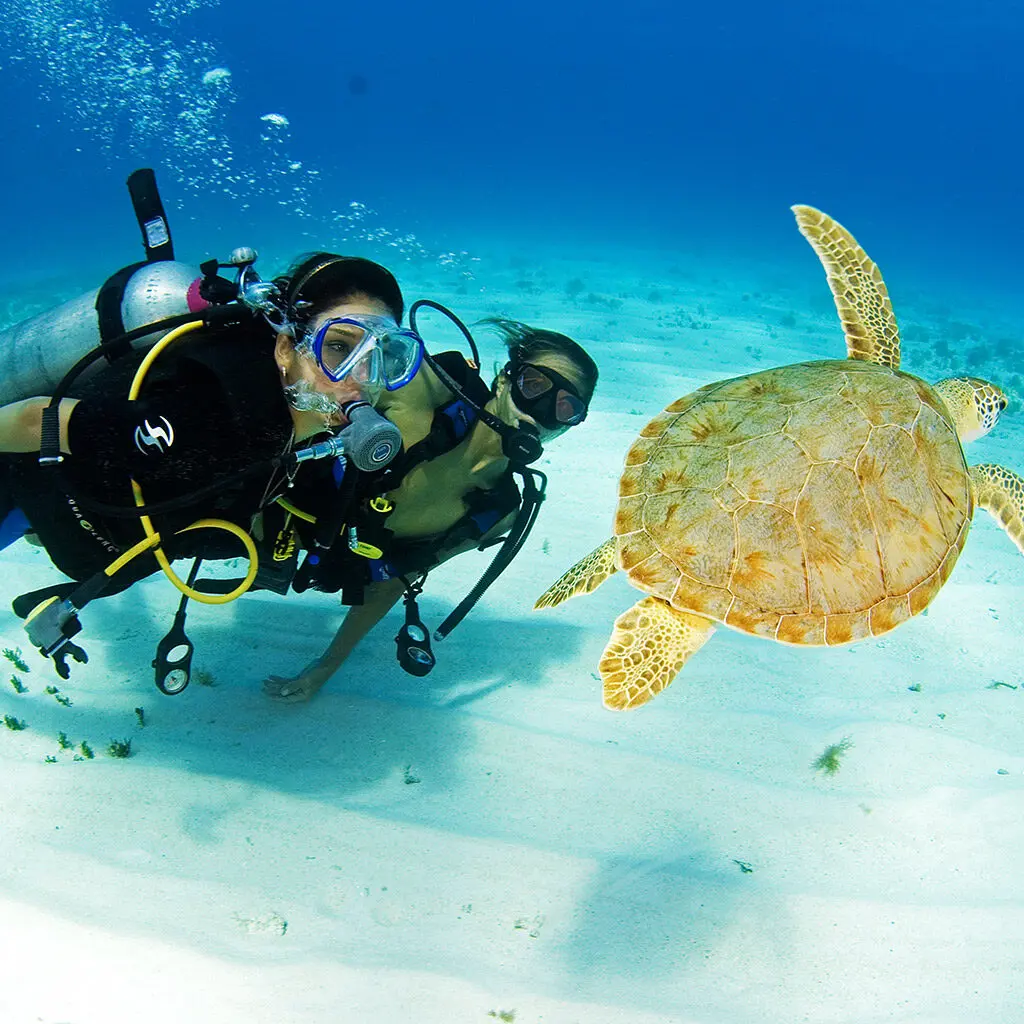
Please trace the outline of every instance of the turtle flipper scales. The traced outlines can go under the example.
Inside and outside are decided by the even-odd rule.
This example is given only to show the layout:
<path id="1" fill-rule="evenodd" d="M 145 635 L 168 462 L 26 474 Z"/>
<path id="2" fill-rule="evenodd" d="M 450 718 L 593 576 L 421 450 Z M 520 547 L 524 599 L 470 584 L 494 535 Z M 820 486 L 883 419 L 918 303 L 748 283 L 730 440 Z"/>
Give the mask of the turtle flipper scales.
<path id="1" fill-rule="evenodd" d="M 970 467 L 970 474 L 975 493 L 975 503 L 991 514 L 1007 532 L 1020 551 L 1024 554 L 1024 479 L 1012 471 L 995 464 L 980 464 Z"/>
<path id="2" fill-rule="evenodd" d="M 890 299 L 879 269 L 845 228 L 826 214 L 810 206 L 797 205 L 792 207 L 799 229 L 812 246 L 823 264 L 846 337 L 848 358 L 864 360 L 898 369 L 900 364 L 900 338 Z"/>
<path id="3" fill-rule="evenodd" d="M 614 710 L 627 710 L 644 704 L 671 683 L 689 657 L 701 647 L 714 631 L 716 624 L 713 620 L 673 608 L 667 601 L 648 596 L 619 616 L 599 664 L 599 670 L 603 681 L 605 706 Z"/>
<path id="4" fill-rule="evenodd" d="M 616 539 L 612 537 L 580 560 L 568 570 L 537 599 L 533 609 L 553 607 L 574 596 L 591 592 L 618 570 L 616 555 Z"/>

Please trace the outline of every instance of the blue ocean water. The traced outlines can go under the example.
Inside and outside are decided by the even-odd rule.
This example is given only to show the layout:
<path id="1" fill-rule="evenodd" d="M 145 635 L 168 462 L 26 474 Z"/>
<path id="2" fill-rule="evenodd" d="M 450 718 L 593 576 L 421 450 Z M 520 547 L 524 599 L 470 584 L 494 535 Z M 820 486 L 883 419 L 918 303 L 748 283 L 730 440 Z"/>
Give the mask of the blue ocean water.
<path id="1" fill-rule="evenodd" d="M 472 967 L 507 984 L 663 1009 L 696 981 L 733 1011 L 706 1020 L 794 1019 L 797 997 L 837 1010 L 830 1019 L 888 1019 L 881 976 L 909 989 L 919 1019 L 984 1020 L 969 1007 L 940 1019 L 943 999 L 1004 990 L 1017 1010 L 1020 943 L 998 941 L 1022 903 L 1012 853 L 1020 803 L 991 788 L 1020 780 L 1013 645 L 1019 557 L 989 518 L 980 516 L 938 613 L 876 644 L 810 654 L 726 633 L 646 718 L 608 718 L 592 674 L 612 620 L 635 596 L 620 579 L 555 620 L 519 614 L 519 606 L 607 533 L 619 457 L 645 417 L 697 383 L 781 360 L 841 353 L 841 335 L 819 264 L 792 224 L 791 203 L 816 204 L 849 227 L 883 269 L 902 325 L 908 368 L 930 378 L 965 368 L 1000 381 L 1017 403 L 979 449 L 1020 471 L 1024 344 L 1019 324 L 1024 11 L 994 0 L 673 3 L 539 0 L 364 4 L 130 0 L 5 0 L 1 7 L 0 326 L 91 287 L 141 252 L 123 180 L 139 165 L 156 168 L 181 258 L 193 261 L 251 243 L 275 266 L 313 245 L 375 257 L 471 316 L 496 311 L 547 317 L 591 346 L 606 376 L 583 440 L 568 439 L 533 543 L 443 652 L 446 663 L 425 685 L 393 667 L 391 633 L 374 635 L 306 718 L 283 717 L 258 694 L 261 672 L 285 670 L 282 636 L 313 653 L 333 634 L 336 608 L 321 594 L 193 616 L 220 687 L 157 703 L 147 665 L 166 625 L 162 579 L 91 618 L 89 640 L 110 678 L 72 677 L 78 718 L 44 702 L 38 658 L 28 710 L 30 728 L 6 747 L 26 779 L 7 791 L 23 837 L 47 833 L 69 776 L 31 776 L 59 728 L 102 740 L 128 725 L 136 701 L 155 709 L 130 770 L 168 766 L 191 777 L 187 792 L 145 804 L 137 833 L 98 775 L 82 776 L 81 806 L 111 815 L 95 836 L 64 831 L 100 864 L 145 865 L 164 833 L 189 854 L 172 870 L 215 878 L 247 914 L 236 864 L 257 864 L 252 886 L 302 914 L 328 921 L 314 934 L 326 956 L 371 963 L 385 943 L 358 915 L 371 885 L 454 930 L 449 910 L 477 903 L 477 922 L 510 909 L 502 888 L 523 885 L 502 932 L 475 924 Z M 89 922 L 93 885 L 60 844 L 28 882 L 17 857 L 7 857 L 7 892 Z M 181 902 L 193 915 L 161 917 L 164 891 L 141 870 L 131 881 L 145 890 L 109 927 L 186 942 L 209 925 L 198 889 Z M 989 908 L 968 931 L 954 914 L 900 927 L 905 970 L 854 962 L 863 930 L 891 953 L 889 901 Z M 456 971 L 443 957 L 452 934 L 382 910 L 372 922 L 401 936 L 385 965 Z M 768 972 L 782 993 L 770 1010 L 746 986 L 747 935 L 769 947 L 782 936 L 802 954 Z M 594 874 L 570 937 L 557 896 L 524 894 L 574 856 Z M 799 937 L 791 894 L 863 900 L 837 932 L 831 916 Z M 833 790 L 809 773 L 811 756 L 853 731 L 857 751 Z M 473 582 L 476 569 L 457 560 L 423 604 L 435 625 Z M 531 976 L 514 975 L 532 929 L 570 949 L 568 961 L 542 944 Z M 277 790 L 319 800 L 315 828 L 296 838 L 297 804 L 273 803 Z M 362 828 L 376 873 L 336 870 Z M 458 864 L 438 836 L 464 839 L 480 869 Z M 34 552 L 22 550 L 16 571 L 50 582 Z M 400 877 L 407 863 L 427 863 L 431 886 Z M 218 935 L 196 946 L 255 957 Z M 589 471 L 590 448 L 607 456 L 601 480 Z M 929 959 L 931 937 L 951 940 L 945 958 Z M 241 636 L 249 660 L 220 651 Z M 744 910 L 765 927 L 730 927 Z M 25 642 L 11 615 L 4 643 Z M 137 626 L 152 599 L 152 637 Z M 689 969 L 676 989 L 672 958 Z M 946 793 L 968 794 L 946 814 Z M 713 817 L 732 798 L 741 813 Z M 502 645 L 527 639 L 512 658 Z"/>
<path id="2" fill-rule="evenodd" d="M 98 252 L 114 257 L 133 236 L 120 183 L 136 165 L 156 165 L 166 194 L 186 211 L 176 225 L 182 242 L 202 248 L 221 240 L 217 229 L 286 238 L 359 201 L 376 211 L 375 223 L 441 252 L 503 238 L 526 247 L 641 246 L 665 250 L 712 245 L 722 253 L 798 247 L 785 213 L 792 202 L 817 204 L 869 236 L 878 261 L 902 260 L 919 271 L 1012 288 L 1022 215 L 1019 119 L 1024 78 L 1017 56 L 1024 38 L 1024 14 L 1001 3 L 794 2 L 772 6 L 746 0 L 704 5 L 635 0 L 628 4 L 530 1 L 359 4 L 249 2 L 244 9 L 209 1 L 11 0 L 0 35 L 0 87 L 7 158 L 0 173 L 0 213 L 6 231 L 0 261 L 10 272 L 65 265 Z M 287 118 L 286 128 L 260 119 L 269 113 Z"/>

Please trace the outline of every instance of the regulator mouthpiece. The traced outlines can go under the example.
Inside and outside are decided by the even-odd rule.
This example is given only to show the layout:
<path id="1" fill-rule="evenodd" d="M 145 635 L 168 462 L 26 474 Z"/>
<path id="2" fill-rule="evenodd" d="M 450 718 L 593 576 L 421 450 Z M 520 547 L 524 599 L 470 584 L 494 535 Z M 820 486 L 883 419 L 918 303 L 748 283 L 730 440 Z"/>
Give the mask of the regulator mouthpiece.
<path id="1" fill-rule="evenodd" d="M 374 410 L 367 403 L 359 401 L 348 404 L 341 410 L 350 420 L 349 424 L 335 435 L 323 441 L 312 444 L 296 452 L 294 457 L 297 463 L 318 459 L 346 456 L 357 469 L 364 472 L 370 472 L 383 468 L 399 453 L 402 443 L 401 434 L 397 427 Z"/>
<path id="2" fill-rule="evenodd" d="M 351 422 L 337 435 L 344 445 L 345 454 L 358 469 L 369 472 L 381 469 L 391 462 L 401 449 L 402 437 L 398 427 L 377 412 L 367 402 L 359 401 L 346 405 L 342 410 Z"/>

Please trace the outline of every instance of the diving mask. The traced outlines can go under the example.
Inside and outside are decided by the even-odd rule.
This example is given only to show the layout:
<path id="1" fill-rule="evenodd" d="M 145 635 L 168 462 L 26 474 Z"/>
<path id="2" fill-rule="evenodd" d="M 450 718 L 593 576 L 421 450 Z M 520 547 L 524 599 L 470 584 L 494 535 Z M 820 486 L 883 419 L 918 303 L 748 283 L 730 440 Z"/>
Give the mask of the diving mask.
<path id="1" fill-rule="evenodd" d="M 328 319 L 312 335 L 306 337 L 297 349 L 312 355 L 321 371 L 334 383 L 349 379 L 367 389 L 380 388 L 393 391 L 410 382 L 418 370 L 423 357 L 423 342 L 415 332 L 401 328 L 391 317 L 363 314 Z"/>
<path id="2" fill-rule="evenodd" d="M 587 406 L 571 381 L 549 368 L 521 362 L 518 366 L 509 365 L 513 400 L 516 406 L 543 427 L 550 430 L 559 430 L 582 423 L 587 414 Z"/>

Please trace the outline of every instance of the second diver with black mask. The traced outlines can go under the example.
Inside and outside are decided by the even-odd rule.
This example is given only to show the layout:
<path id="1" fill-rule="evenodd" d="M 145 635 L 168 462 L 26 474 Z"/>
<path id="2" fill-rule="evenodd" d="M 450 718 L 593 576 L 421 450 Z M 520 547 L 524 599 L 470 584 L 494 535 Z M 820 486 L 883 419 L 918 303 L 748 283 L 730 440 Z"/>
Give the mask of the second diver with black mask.
<path id="1" fill-rule="evenodd" d="M 381 397 L 380 410 L 401 429 L 405 450 L 384 475 L 395 481 L 382 497 L 388 508 L 386 554 L 371 563 L 372 581 L 365 586 L 362 602 L 352 606 L 328 649 L 294 677 L 270 676 L 263 687 L 270 698 L 284 702 L 309 701 L 342 665 L 355 647 L 405 593 L 407 628 L 398 632 L 399 658 L 406 670 L 421 676 L 430 666 L 404 663 L 402 646 L 410 630 L 425 638 L 427 631 L 415 616 L 415 597 L 428 570 L 462 552 L 487 546 L 515 529 L 523 498 L 512 476 L 518 448 L 545 445 L 584 420 L 598 377 L 597 367 L 586 351 L 569 337 L 514 321 L 491 321 L 508 349 L 508 361 L 488 389 L 475 368 L 457 353 L 444 353 L 425 363 L 410 385 Z M 484 415 L 465 410 L 464 404 L 444 379 L 445 374 Z"/>

